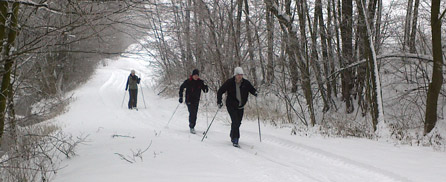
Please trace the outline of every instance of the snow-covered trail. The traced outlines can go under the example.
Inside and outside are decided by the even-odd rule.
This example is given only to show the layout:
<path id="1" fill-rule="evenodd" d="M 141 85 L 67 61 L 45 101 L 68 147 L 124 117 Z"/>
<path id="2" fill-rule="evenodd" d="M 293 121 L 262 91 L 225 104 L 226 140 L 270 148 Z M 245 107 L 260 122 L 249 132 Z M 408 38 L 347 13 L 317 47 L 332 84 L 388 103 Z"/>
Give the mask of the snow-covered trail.
<path id="1" fill-rule="evenodd" d="M 398 148 L 391 145 L 360 139 L 340 139 L 304 138 L 290 135 L 284 130 L 262 125 L 263 142 L 259 143 L 257 123 L 244 120 L 241 129 L 240 149 L 232 147 L 229 138 L 229 119 L 226 109 L 222 109 L 211 127 L 208 138 L 201 142 L 202 134 L 207 127 L 205 109 L 201 104 L 196 128 L 197 134 L 190 134 L 188 128 L 188 114 L 186 105 L 181 103 L 168 128 L 166 124 L 178 104 L 177 99 L 168 99 L 157 96 L 149 86 L 151 81 L 148 65 L 144 61 L 125 58 L 108 62 L 108 66 L 98 68 L 91 80 L 74 92 L 74 100 L 70 105 L 68 112 L 55 119 L 55 123 L 59 124 L 63 130 L 76 136 L 87 136 L 87 142 L 77 148 L 77 156 L 63 161 L 60 170 L 54 180 L 58 182 L 79 182 L 92 181 L 96 182 L 149 181 L 213 182 L 217 181 L 270 182 L 334 182 L 360 182 L 429 181 L 441 181 L 446 178 L 444 172 L 446 164 L 446 157 L 444 153 L 431 152 L 427 149 Z M 127 77 L 131 69 L 135 69 L 138 76 L 142 77 L 142 83 L 138 95 L 138 111 L 127 109 L 128 93 L 124 91 Z M 216 110 L 215 105 L 209 107 L 209 121 Z M 140 157 L 132 157 L 139 151 L 143 151 L 149 147 Z M 143 92 L 147 108 L 143 104 L 142 92 Z M 133 163 L 123 160 L 121 155 Z M 120 106 L 125 94 L 123 107 Z M 430 171 L 419 174 L 421 170 Z"/>

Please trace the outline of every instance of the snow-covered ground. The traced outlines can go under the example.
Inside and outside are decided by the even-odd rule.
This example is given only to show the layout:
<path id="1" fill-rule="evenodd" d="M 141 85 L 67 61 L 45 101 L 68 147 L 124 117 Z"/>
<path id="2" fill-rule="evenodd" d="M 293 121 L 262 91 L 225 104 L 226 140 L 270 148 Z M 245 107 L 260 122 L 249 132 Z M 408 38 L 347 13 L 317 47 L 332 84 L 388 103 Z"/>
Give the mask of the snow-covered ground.
<path id="1" fill-rule="evenodd" d="M 442 152 L 434 152 L 431 148 L 403 146 L 396 146 L 388 143 L 354 138 L 342 139 L 338 138 L 304 137 L 289 135 L 289 129 L 280 129 L 262 124 L 262 142 L 259 142 L 257 121 L 243 120 L 241 128 L 240 148 L 232 147 L 229 137 L 229 118 L 225 108 L 218 113 L 206 139 L 201 143 L 202 135 L 216 110 L 216 105 L 210 105 L 208 114 L 204 113 L 205 107 L 201 104 L 196 128 L 197 134 L 189 134 L 187 108 L 184 104 L 180 105 L 168 127 L 165 126 L 178 104 L 177 98 L 167 99 L 159 96 L 149 87 L 152 80 L 147 62 L 129 58 L 122 58 L 117 60 L 109 60 L 108 65 L 98 68 L 91 80 L 74 92 L 74 101 L 70 104 L 68 112 L 54 119 L 53 123 L 57 123 L 65 132 L 77 136 L 87 136 L 87 142 L 77 148 L 77 156 L 63 161 L 54 181 L 59 182 L 140 182 L 144 181 L 209 182 L 228 181 L 239 182 L 335 182 L 382 182 L 386 181 L 441 182 L 446 181 L 446 154 Z M 124 90 L 127 77 L 131 69 L 135 69 L 138 76 L 142 76 L 142 83 L 138 95 L 138 111 L 126 109 L 128 94 Z M 134 157 L 138 152 L 143 154 Z M 121 104 L 125 95 L 124 105 Z"/>

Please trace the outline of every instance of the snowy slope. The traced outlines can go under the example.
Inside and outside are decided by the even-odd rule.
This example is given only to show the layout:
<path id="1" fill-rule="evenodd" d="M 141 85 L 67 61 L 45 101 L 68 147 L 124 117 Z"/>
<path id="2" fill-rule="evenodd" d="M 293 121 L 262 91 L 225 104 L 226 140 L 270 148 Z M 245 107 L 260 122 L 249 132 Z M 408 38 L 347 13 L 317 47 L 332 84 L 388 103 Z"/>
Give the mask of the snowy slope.
<path id="1" fill-rule="evenodd" d="M 128 182 L 153 181 L 202 182 L 236 181 L 251 182 L 328 182 L 336 181 L 340 182 L 417 181 L 442 182 L 446 181 L 446 153 L 434 152 L 429 148 L 402 146 L 395 146 L 390 144 L 362 139 L 340 139 L 313 137 L 309 138 L 289 135 L 289 130 L 262 125 L 262 143 L 259 142 L 257 122 L 244 120 L 241 129 L 240 149 L 232 147 L 229 138 L 229 118 L 225 108 L 219 112 L 207 138 L 201 143 L 202 133 L 216 110 L 215 105 L 210 105 L 208 116 L 202 103 L 200 107 L 195 136 L 188 132 L 188 116 L 187 107 L 183 104 L 179 106 L 177 111 L 168 127 L 166 125 L 178 103 L 176 98 L 168 99 L 158 97 L 149 86 L 151 81 L 149 63 L 135 59 L 123 58 L 118 60 L 109 60 L 108 66 L 100 67 L 90 81 L 74 92 L 75 99 L 71 104 L 68 112 L 54 120 L 63 130 L 76 136 L 88 136 L 86 144 L 78 146 L 75 158 L 64 160 L 61 165 L 62 169 L 57 174 L 54 181 L 59 182 Z M 124 90 L 127 77 L 131 69 L 135 69 L 137 75 L 142 77 L 142 84 L 138 96 L 139 111 L 125 109 L 129 97 Z M 139 151 L 143 151 L 148 147 L 141 157 L 131 158 Z M 123 160 L 120 155 L 124 156 L 133 163 Z M 125 94 L 124 107 L 120 106 Z M 144 106 L 142 92 L 147 107 Z"/>

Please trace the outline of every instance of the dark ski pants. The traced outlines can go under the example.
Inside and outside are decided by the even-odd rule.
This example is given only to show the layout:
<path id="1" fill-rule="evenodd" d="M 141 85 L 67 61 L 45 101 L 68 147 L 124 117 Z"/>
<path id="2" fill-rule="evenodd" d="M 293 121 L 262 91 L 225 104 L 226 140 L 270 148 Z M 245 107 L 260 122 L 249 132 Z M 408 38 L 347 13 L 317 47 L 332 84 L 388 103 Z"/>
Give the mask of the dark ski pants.
<path id="1" fill-rule="evenodd" d="M 138 90 L 136 89 L 129 89 L 129 97 L 128 108 L 131 109 L 135 107 L 136 109 L 137 105 L 137 96 Z"/>
<path id="2" fill-rule="evenodd" d="M 190 128 L 194 128 L 196 124 L 198 108 L 199 106 L 199 102 L 190 102 L 192 103 L 187 103 L 189 114 L 189 126 Z"/>
<path id="3" fill-rule="evenodd" d="M 243 116 L 244 112 L 244 109 L 240 109 L 231 107 L 227 107 L 228 112 L 230 116 L 231 120 L 232 121 L 230 134 L 231 140 L 237 138 L 237 139 L 240 138 L 240 130 L 239 130 Z"/>

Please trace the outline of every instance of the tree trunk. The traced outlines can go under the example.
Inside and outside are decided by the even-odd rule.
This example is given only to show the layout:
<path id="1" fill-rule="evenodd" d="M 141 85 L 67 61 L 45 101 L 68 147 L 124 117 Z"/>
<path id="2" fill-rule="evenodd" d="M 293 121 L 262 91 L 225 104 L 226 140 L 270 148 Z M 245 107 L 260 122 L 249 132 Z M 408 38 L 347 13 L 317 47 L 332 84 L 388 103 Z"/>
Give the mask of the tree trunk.
<path id="1" fill-rule="evenodd" d="M 235 22 L 236 25 L 235 30 L 233 30 L 234 33 L 233 46 L 235 54 L 236 66 L 241 66 L 242 64 L 242 60 L 240 51 L 241 47 L 241 43 L 240 45 L 241 39 L 241 22 L 243 6 L 243 0 L 237 0 L 237 14 Z M 232 13 L 232 11 L 228 13 L 231 15 Z"/>
<path id="2" fill-rule="evenodd" d="M 260 26 L 258 26 L 254 25 L 255 39 L 256 39 L 258 47 L 258 53 L 261 70 L 262 80 L 260 84 L 262 84 L 266 83 L 267 77 L 266 73 L 268 68 L 267 69 L 267 64 L 269 63 L 265 63 L 265 61 L 263 57 L 263 49 L 261 45 L 262 45 L 261 41 L 261 37 L 260 37 L 258 28 L 256 28 Z M 254 24 L 254 22 L 252 23 Z"/>
<path id="3" fill-rule="evenodd" d="M 314 110 L 313 103 L 310 75 L 308 67 L 308 64 L 304 62 L 303 56 L 300 51 L 299 40 L 297 36 L 297 32 L 293 28 L 293 26 L 290 17 L 291 17 L 291 13 L 290 9 L 291 1 L 286 1 L 286 6 L 285 8 L 287 13 L 284 15 L 279 13 L 279 12 L 276 8 L 278 7 L 276 3 L 269 0 L 264 0 L 266 6 L 278 19 L 284 32 L 287 33 L 287 53 L 289 57 L 291 63 L 296 60 L 298 60 L 297 64 L 298 68 L 301 72 L 301 81 L 302 87 L 307 104 L 310 114 L 311 124 L 313 125 L 316 123 Z M 290 68 L 291 72 L 296 68 Z M 305 17 L 303 14 L 299 16 Z M 294 76 L 293 71 L 291 76 Z M 292 92 L 294 88 L 293 86 Z"/>
<path id="4" fill-rule="evenodd" d="M 315 21 L 314 23 L 318 22 L 320 28 L 319 29 L 319 33 L 321 38 L 322 54 L 322 61 L 324 66 L 324 70 L 325 82 L 327 88 L 325 92 L 324 107 L 324 111 L 328 111 L 330 108 L 329 102 L 331 101 L 331 94 L 332 90 L 331 86 L 331 82 L 327 80 L 330 74 L 330 63 L 328 55 L 327 38 L 326 39 L 327 32 L 326 34 L 326 29 L 323 17 L 322 7 L 322 3 L 321 0 L 316 0 L 315 7 Z M 315 38 L 317 33 L 317 32 L 313 29 Z M 323 82 L 321 78 L 321 84 L 323 84 Z M 323 87 L 323 85 L 322 86 L 319 87 Z"/>
<path id="5" fill-rule="evenodd" d="M 296 31 L 294 31 L 292 26 L 288 27 L 290 33 L 290 37 L 291 43 L 290 45 L 294 51 L 295 56 L 298 61 L 298 66 L 300 70 L 302 76 L 301 81 L 302 87 L 308 108 L 309 110 L 311 126 L 314 126 L 316 123 L 313 101 L 313 95 L 311 85 L 311 80 L 309 64 L 309 60 L 311 56 L 310 57 L 307 53 L 304 57 L 302 50 L 306 50 L 305 52 L 309 52 L 307 47 L 306 27 L 306 23 L 308 11 L 306 5 L 306 0 L 297 0 L 297 6 L 298 11 L 297 12 L 299 17 L 300 35 L 301 33 L 300 47 L 299 42 Z"/>
<path id="6" fill-rule="evenodd" d="M 341 66 L 344 67 L 352 63 L 353 53 L 352 35 L 353 37 L 352 27 L 353 9 L 352 0 L 342 0 L 342 19 L 341 28 L 342 50 L 342 59 L 344 59 L 340 61 Z M 341 74 L 343 75 L 342 80 L 342 91 L 343 99 L 346 104 L 346 112 L 351 113 L 354 111 L 354 107 L 351 96 L 352 91 L 353 87 L 353 73 L 351 69 L 347 69 Z"/>
<path id="7" fill-rule="evenodd" d="M 192 4 L 191 0 L 187 0 L 186 3 L 186 14 L 185 21 L 186 19 L 185 30 L 185 36 L 184 34 L 186 41 L 186 57 L 185 61 L 191 65 L 193 65 L 192 47 L 191 42 L 191 35 L 190 31 L 191 23 L 191 12 L 190 14 Z M 190 70 L 189 68 L 188 70 Z"/>
<path id="8" fill-rule="evenodd" d="M 287 38 L 286 43 L 286 51 L 289 56 L 289 67 L 292 86 L 291 91 L 292 93 L 296 93 L 297 91 L 299 79 L 299 75 L 298 71 L 299 67 L 298 60 L 296 60 L 301 58 L 295 56 L 295 51 L 299 50 L 297 49 L 298 45 L 295 50 L 291 44 L 295 42 L 293 42 L 289 41 L 292 35 L 289 34 L 293 34 L 290 30 L 295 31 L 293 30 L 292 29 L 292 24 L 291 20 L 287 20 L 283 19 L 282 24 L 282 29 L 286 32 Z M 285 0 L 285 7 L 286 15 L 291 18 L 291 0 Z M 277 17 L 278 13 L 277 14 L 277 15 L 274 13 Z"/>
<path id="9" fill-rule="evenodd" d="M 330 68 L 332 73 L 335 72 L 335 61 L 334 63 L 335 57 L 341 64 L 341 50 L 339 32 L 339 21 L 340 21 L 337 15 L 337 12 L 340 13 L 340 11 L 336 11 L 336 7 L 339 7 L 339 0 L 338 1 L 338 6 L 336 6 L 336 4 L 335 0 L 330 0 L 331 3 L 332 1 L 332 13 L 328 14 L 332 14 L 334 27 L 330 29 L 331 37 L 335 37 L 336 39 L 336 53 L 334 53 L 334 48 L 331 49 L 331 54 L 332 52 L 333 59 L 331 63 L 331 67 Z M 333 78 L 332 82 L 333 92 L 334 96 L 337 97 L 338 93 L 338 83 L 336 78 Z M 328 12 L 330 12 L 330 8 L 328 8 Z M 333 44 L 329 43 L 329 47 Z M 343 74 L 341 74 L 341 78 L 343 78 Z M 327 40 L 331 41 L 331 38 Z M 332 16 L 328 16 L 329 18 Z"/>
<path id="10" fill-rule="evenodd" d="M 274 79 L 274 18 L 272 14 L 269 10 L 266 10 L 266 14 L 267 34 L 267 66 L 267 83 L 269 84 L 273 83 Z"/>
<path id="11" fill-rule="evenodd" d="M 194 37 L 196 46 L 194 46 L 195 48 L 195 58 L 197 62 L 203 66 L 204 64 L 205 66 L 205 60 L 203 57 L 204 48 L 203 43 L 203 27 L 202 22 L 203 18 L 199 12 L 200 12 L 200 8 L 199 4 L 194 3 L 194 29 L 195 27 Z M 201 69 L 204 70 L 204 68 Z"/>
<path id="12" fill-rule="evenodd" d="M 1 146 L 2 136 L 3 136 L 5 124 L 6 104 L 7 100 L 9 84 L 9 79 L 7 83 L 5 80 L 2 84 L 0 98 L 0 148 Z M 5 28 L 7 13 L 8 15 L 8 3 L 1 0 L 0 5 L 0 41 L 2 45 L 0 45 L 0 53 L 1 53 L 3 49 L 3 41 L 5 37 L 6 33 L 6 26 Z M 5 76 L 6 72 L 5 72 L 3 76 L 3 80 L 7 79 L 6 78 Z M 5 67 L 5 71 L 8 71 L 6 69 Z"/>
<path id="13" fill-rule="evenodd" d="M 376 52 L 380 52 L 381 44 L 381 34 L 382 14 L 383 5 L 382 0 L 378 0 L 378 9 L 376 15 L 377 15 L 375 29 L 375 48 Z"/>
<path id="14" fill-rule="evenodd" d="M 332 45 L 332 37 L 333 39 L 332 27 L 331 4 L 331 0 L 328 1 L 327 10 L 327 26 L 325 25 L 323 16 L 322 7 L 323 6 L 320 7 L 319 20 L 320 32 L 322 48 L 324 60 L 324 67 L 327 91 L 327 97 L 330 103 L 332 100 L 332 95 L 334 92 L 334 88 L 331 81 L 329 80 L 329 76 L 330 76 L 332 72 L 331 67 L 333 66 L 334 60 L 334 55 Z"/>
<path id="15" fill-rule="evenodd" d="M 380 94 L 381 91 L 378 86 L 379 82 L 377 68 L 378 65 L 375 62 L 374 46 L 372 42 L 371 24 L 368 22 L 372 22 L 376 8 L 377 0 L 373 0 L 369 1 L 368 11 L 365 10 L 364 5 L 365 4 L 364 0 L 357 0 L 357 5 L 359 13 L 359 21 L 361 41 L 363 47 L 362 52 L 363 56 L 367 59 L 367 67 L 365 76 L 367 81 L 365 82 L 366 92 L 368 104 L 366 105 L 370 105 L 370 111 L 372 118 L 372 124 L 374 131 L 376 131 L 380 112 L 379 107 L 379 100 L 381 99 Z M 364 108 L 368 110 L 368 107 Z M 358 75 L 360 77 L 364 76 Z M 361 92 L 362 94 L 362 87 Z"/>
<path id="16" fill-rule="evenodd" d="M 412 21 L 413 0 L 408 0 L 407 3 L 408 3 L 407 6 L 405 21 L 404 33 L 403 48 L 403 52 L 406 52 L 407 48 L 410 43 L 409 42 L 410 30 Z"/>
<path id="17" fill-rule="evenodd" d="M 16 120 L 15 116 L 14 99 L 15 92 L 14 94 L 14 87 L 13 87 L 15 80 L 14 80 L 9 88 L 8 104 L 7 108 L 8 114 L 9 127 L 8 131 L 9 130 L 11 138 L 15 144 L 17 140 L 17 131 L 16 133 L 17 127 Z M 16 79 L 17 63 L 14 69 L 13 77 L 15 77 Z"/>
<path id="18" fill-rule="evenodd" d="M 245 8 L 246 22 L 245 21 L 246 27 L 246 35 L 248 42 L 248 50 L 251 76 L 252 76 L 253 80 L 255 86 L 258 86 L 258 79 L 256 75 L 256 65 L 254 59 L 254 46 L 251 28 L 250 25 L 249 9 L 249 5 L 247 0 L 244 0 L 245 4 Z"/>
<path id="19" fill-rule="evenodd" d="M 19 7 L 20 3 L 16 2 L 13 5 L 13 12 L 11 16 L 11 21 L 6 44 L 4 44 L 3 52 L 5 60 L 4 69 L 5 72 L 3 73 L 2 78 L 0 100 L 0 138 L 0 140 L 2 135 L 3 137 L 6 109 L 8 98 L 11 94 L 10 92 L 12 88 L 11 81 L 11 74 L 14 62 L 14 60 L 10 56 L 11 47 L 12 47 L 15 41 L 17 35 L 18 15 Z M 6 15 L 7 8 L 7 4 L 0 3 L 0 13 Z"/>
<path id="20" fill-rule="evenodd" d="M 431 28 L 432 38 L 433 60 L 432 81 L 429 85 L 427 96 L 426 107 L 425 123 L 424 132 L 425 135 L 432 131 L 436 124 L 437 120 L 437 112 L 438 98 L 443 82 L 443 72 L 442 68 L 443 64 L 443 60 L 441 30 L 441 19 L 439 19 L 440 7 L 440 0 L 432 0 L 431 11 Z"/>
<path id="21" fill-rule="evenodd" d="M 417 27 L 418 15 L 419 4 L 420 2 L 419 0 L 415 0 L 415 2 L 412 19 L 412 25 L 411 32 L 409 40 L 409 52 L 412 53 L 416 53 L 416 48 L 415 44 L 416 38 Z"/>

